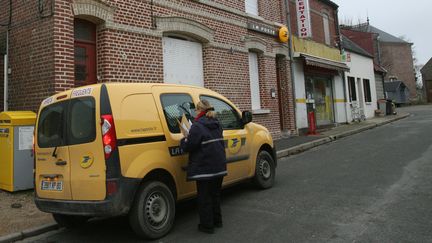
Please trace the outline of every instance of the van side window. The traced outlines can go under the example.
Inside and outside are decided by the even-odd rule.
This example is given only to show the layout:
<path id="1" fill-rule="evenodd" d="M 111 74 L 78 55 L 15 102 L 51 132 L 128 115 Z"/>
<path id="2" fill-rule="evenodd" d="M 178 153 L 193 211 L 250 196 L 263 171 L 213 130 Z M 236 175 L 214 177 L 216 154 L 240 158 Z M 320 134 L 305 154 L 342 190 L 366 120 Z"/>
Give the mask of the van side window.
<path id="1" fill-rule="evenodd" d="M 189 120 L 193 121 L 195 114 L 195 106 L 190 95 L 186 94 L 161 94 L 161 101 L 163 109 L 168 126 L 171 133 L 180 133 L 180 129 L 178 123 L 181 119 L 184 113 Z"/>
<path id="2" fill-rule="evenodd" d="M 39 147 L 44 148 L 54 147 L 61 146 L 65 145 L 64 136 L 65 112 L 67 109 L 67 102 L 60 102 L 47 107 L 42 110 L 39 118 L 38 127 L 38 143 Z"/>
<path id="3" fill-rule="evenodd" d="M 220 99 L 209 96 L 201 95 L 200 98 L 202 100 L 204 99 L 208 101 L 214 107 L 216 114 L 216 118 L 218 119 L 222 126 L 224 130 L 228 130 L 241 129 L 242 127 L 241 119 L 240 119 L 239 115 L 235 109 L 234 109 L 228 104 Z"/>
<path id="4" fill-rule="evenodd" d="M 80 144 L 87 143 L 94 141 L 96 137 L 95 112 L 95 102 L 93 97 L 87 97 L 85 98 L 72 99 L 69 108 L 69 122 L 68 137 L 68 145 Z"/>

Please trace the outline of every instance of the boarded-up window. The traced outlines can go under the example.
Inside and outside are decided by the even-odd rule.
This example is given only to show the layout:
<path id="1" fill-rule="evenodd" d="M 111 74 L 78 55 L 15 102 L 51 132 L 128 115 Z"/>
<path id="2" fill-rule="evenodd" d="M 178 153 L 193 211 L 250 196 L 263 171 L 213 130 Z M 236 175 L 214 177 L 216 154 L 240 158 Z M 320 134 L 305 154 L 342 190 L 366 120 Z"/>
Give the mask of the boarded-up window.
<path id="1" fill-rule="evenodd" d="M 258 15 L 256 16 L 260 15 L 258 13 L 258 0 L 245 0 L 245 7 L 246 13 L 252 14 L 254 15 Z"/>
<path id="2" fill-rule="evenodd" d="M 259 82 L 259 78 L 258 57 L 257 53 L 251 52 L 249 52 L 249 64 L 250 80 L 251 98 L 252 110 L 257 110 L 261 109 L 260 95 Z"/>
<path id="3" fill-rule="evenodd" d="M 193 85 L 203 87 L 204 85 L 203 60 L 202 45 L 196 42 L 167 37 L 163 37 L 163 53 L 164 75 L 164 81 L 165 83 Z"/>

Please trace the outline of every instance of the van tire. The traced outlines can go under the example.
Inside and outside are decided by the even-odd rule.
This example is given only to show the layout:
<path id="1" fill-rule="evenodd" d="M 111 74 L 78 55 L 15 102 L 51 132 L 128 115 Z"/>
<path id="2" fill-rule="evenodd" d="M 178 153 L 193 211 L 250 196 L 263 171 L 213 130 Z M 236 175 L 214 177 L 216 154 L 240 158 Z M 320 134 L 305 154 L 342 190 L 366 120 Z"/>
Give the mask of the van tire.
<path id="1" fill-rule="evenodd" d="M 135 201 L 129 213 L 129 221 L 132 228 L 137 235 L 146 239 L 157 239 L 162 237 L 170 231 L 173 225 L 175 217 L 175 200 L 172 192 L 166 184 L 158 181 L 148 181 L 141 187 L 136 196 Z"/>
<path id="2" fill-rule="evenodd" d="M 267 151 L 261 150 L 257 155 L 255 172 L 254 183 L 261 189 L 267 189 L 273 186 L 275 178 L 275 163 L 273 157 Z"/>
<path id="3" fill-rule="evenodd" d="M 58 214 L 53 214 L 53 217 L 59 226 L 69 228 L 77 228 L 81 226 L 86 223 L 89 219 L 89 217 L 83 216 L 72 215 Z"/>

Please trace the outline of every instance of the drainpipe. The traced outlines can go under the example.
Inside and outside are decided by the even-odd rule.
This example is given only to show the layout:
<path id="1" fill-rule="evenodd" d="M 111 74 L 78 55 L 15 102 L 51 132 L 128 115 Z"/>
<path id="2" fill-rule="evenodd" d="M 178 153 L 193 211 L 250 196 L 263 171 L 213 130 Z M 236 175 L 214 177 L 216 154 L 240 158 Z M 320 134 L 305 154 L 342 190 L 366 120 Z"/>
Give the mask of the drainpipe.
<path id="1" fill-rule="evenodd" d="M 12 0 L 10 0 L 9 3 L 9 18 L 7 26 L 6 37 L 6 53 L 4 56 L 4 104 L 4 111 L 8 111 L 8 79 L 9 59 L 9 34 L 11 26 L 12 20 Z"/>
<path id="2" fill-rule="evenodd" d="M 345 100 L 344 105 L 345 107 L 346 123 L 349 123 L 348 118 L 348 107 L 347 102 L 348 104 L 349 97 L 347 97 L 346 88 L 346 80 L 345 71 L 340 71 L 341 77 L 342 75 L 343 92 Z M 340 54 L 343 54 L 342 40 L 341 35 L 339 23 L 338 14 L 338 9 L 336 9 L 334 19 L 335 17 L 335 23 L 338 36 L 339 40 L 339 45 Z"/>
<path id="3" fill-rule="evenodd" d="M 6 33 L 6 53 L 4 56 L 4 104 L 4 111 L 8 111 L 8 70 L 9 62 L 8 64 L 9 48 L 9 26 L 8 29 Z"/>
<path id="4" fill-rule="evenodd" d="M 293 52 L 292 39 L 291 20 L 290 22 L 291 15 L 289 5 L 289 1 L 285 0 L 285 5 L 287 17 L 286 24 L 287 22 L 288 33 L 289 37 L 288 41 L 289 53 L 289 60 L 291 72 L 290 71 L 292 83 L 292 99 L 294 111 L 294 129 L 296 129 L 297 131 L 296 110 L 297 110 L 296 103 L 295 81 L 294 68 L 293 58 L 294 58 Z"/>

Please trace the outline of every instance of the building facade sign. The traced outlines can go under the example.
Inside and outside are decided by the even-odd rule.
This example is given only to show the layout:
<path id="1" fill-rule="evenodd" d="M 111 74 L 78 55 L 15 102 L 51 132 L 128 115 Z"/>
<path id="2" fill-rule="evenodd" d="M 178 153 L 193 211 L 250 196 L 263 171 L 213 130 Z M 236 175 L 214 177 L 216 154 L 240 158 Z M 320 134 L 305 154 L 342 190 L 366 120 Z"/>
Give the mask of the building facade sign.
<path id="1" fill-rule="evenodd" d="M 312 36 L 311 25 L 310 11 L 309 4 L 309 0 L 296 0 L 297 21 L 298 23 L 298 34 L 300 38 L 307 38 Z"/>
<path id="2" fill-rule="evenodd" d="M 248 22 L 248 29 L 251 30 L 259 32 L 265 34 L 274 36 L 278 36 L 279 34 L 278 30 L 272 27 L 261 24 L 254 23 L 252 22 Z"/>

